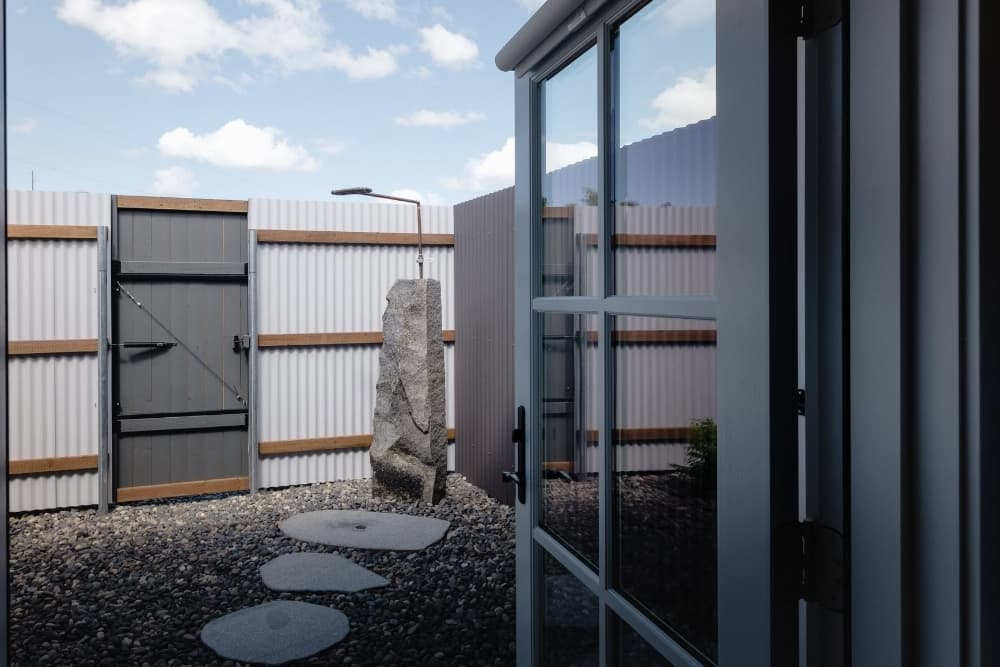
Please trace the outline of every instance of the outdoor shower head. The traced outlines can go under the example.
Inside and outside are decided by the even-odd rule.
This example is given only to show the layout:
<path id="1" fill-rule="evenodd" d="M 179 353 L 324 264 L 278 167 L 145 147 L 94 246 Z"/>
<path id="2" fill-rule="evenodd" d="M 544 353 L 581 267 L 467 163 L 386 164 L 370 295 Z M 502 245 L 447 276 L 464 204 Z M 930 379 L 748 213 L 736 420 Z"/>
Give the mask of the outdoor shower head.
<path id="1" fill-rule="evenodd" d="M 371 188 L 365 187 L 355 187 L 353 188 L 348 188 L 333 190 L 331 191 L 331 195 L 337 196 L 356 195 L 368 195 L 373 192 Z"/>

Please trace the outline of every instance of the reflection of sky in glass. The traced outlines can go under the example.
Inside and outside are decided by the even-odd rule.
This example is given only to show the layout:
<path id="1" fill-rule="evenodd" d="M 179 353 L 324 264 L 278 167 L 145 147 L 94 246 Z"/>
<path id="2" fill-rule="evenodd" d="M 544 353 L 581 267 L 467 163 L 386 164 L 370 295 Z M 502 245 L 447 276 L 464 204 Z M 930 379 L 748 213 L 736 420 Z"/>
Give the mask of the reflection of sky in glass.
<path id="1" fill-rule="evenodd" d="M 543 103 L 543 130 L 545 145 L 545 173 L 582 160 L 597 154 L 597 58 L 596 47 L 592 47 L 567 66 L 545 82 L 542 87 Z"/>
<path id="2" fill-rule="evenodd" d="M 708 104 L 707 95 L 714 97 L 715 33 L 715 0 L 655 0 L 622 24 L 617 45 L 620 62 L 620 145 L 627 145 L 653 135 L 709 117 L 715 113 L 702 114 L 697 112 Z"/>

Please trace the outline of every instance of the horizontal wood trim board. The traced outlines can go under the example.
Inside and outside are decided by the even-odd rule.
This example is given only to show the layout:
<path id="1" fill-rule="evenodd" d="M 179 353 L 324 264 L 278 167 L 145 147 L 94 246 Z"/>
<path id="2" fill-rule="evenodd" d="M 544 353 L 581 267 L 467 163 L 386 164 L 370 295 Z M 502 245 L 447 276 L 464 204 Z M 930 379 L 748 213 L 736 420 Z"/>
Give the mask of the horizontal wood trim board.
<path id="1" fill-rule="evenodd" d="M 671 441 L 684 442 L 688 440 L 690 427 L 647 427 L 645 428 L 627 428 L 614 430 L 613 435 L 616 443 L 622 442 L 631 443 L 660 442 Z M 598 443 L 598 430 L 587 430 L 586 435 L 587 443 L 594 444 Z"/>
<path id="2" fill-rule="evenodd" d="M 612 235 L 612 246 L 617 248 L 634 247 L 696 249 L 711 249 L 717 246 L 717 237 L 713 234 L 656 234 L 622 233 Z M 586 244 L 592 247 L 596 247 L 598 243 L 597 234 L 584 234 L 583 239 Z"/>
<path id="3" fill-rule="evenodd" d="M 8 471 L 11 476 L 22 475 L 47 474 L 66 472 L 85 471 L 96 471 L 98 466 L 98 455 L 80 455 L 78 456 L 56 457 L 33 459 L 11 460 L 8 464 Z"/>
<path id="4" fill-rule="evenodd" d="M 622 233 L 612 235 L 612 246 L 617 247 L 645 247 L 668 248 L 715 248 L 717 244 L 717 237 L 713 234 L 634 234 Z"/>
<path id="5" fill-rule="evenodd" d="M 96 354 L 98 350 L 98 339 L 70 339 L 66 340 L 32 340 L 8 341 L 8 356 L 16 356 L 60 355 L 71 354 Z"/>
<path id="6" fill-rule="evenodd" d="M 622 330 L 613 332 L 613 341 L 617 344 L 715 344 L 717 340 L 717 331 L 713 329 L 693 329 L 691 330 Z M 586 331 L 587 343 L 596 344 L 598 340 L 598 331 Z"/>
<path id="7" fill-rule="evenodd" d="M 370 332 L 315 333 L 311 334 L 258 334 L 258 347 L 263 348 L 290 347 L 352 346 L 361 345 L 381 345 L 383 341 L 383 333 L 378 331 Z M 442 335 L 443 343 L 454 343 L 456 339 L 456 334 L 454 330 L 443 330 Z"/>
<path id="8" fill-rule="evenodd" d="M 225 478 L 173 483 L 118 488 L 116 495 L 117 502 L 127 502 L 154 499 L 246 490 L 250 489 L 248 477 L 234 477 L 232 478 Z"/>
<path id="9" fill-rule="evenodd" d="M 158 197 L 117 195 L 117 209 L 151 210 L 198 212 L 239 213 L 246 214 L 248 210 L 248 200 L 201 199 L 193 198 Z"/>
<path id="10" fill-rule="evenodd" d="M 366 449 L 370 447 L 373 438 L 373 434 L 361 434 L 357 435 L 290 440 L 264 441 L 259 443 L 258 450 L 260 456 L 274 456 L 309 453 L 313 453 L 352 449 Z M 456 441 L 456 432 L 454 428 L 448 428 L 447 433 L 448 441 Z"/>
<path id="11" fill-rule="evenodd" d="M 417 246 L 417 235 L 413 233 L 371 232 L 284 230 L 283 230 L 257 230 L 258 243 L 284 243 L 346 245 L 394 245 Z M 454 234 L 422 234 L 422 242 L 424 246 L 454 246 Z"/>
<path id="12" fill-rule="evenodd" d="M 565 219 L 574 217 L 575 213 L 575 207 L 571 206 L 565 206 L 563 207 L 544 207 L 542 215 L 543 219 Z"/>
<path id="13" fill-rule="evenodd" d="M 7 225 L 7 239 L 59 240 L 97 240 L 98 226 L 70 225 L 13 225 Z"/>

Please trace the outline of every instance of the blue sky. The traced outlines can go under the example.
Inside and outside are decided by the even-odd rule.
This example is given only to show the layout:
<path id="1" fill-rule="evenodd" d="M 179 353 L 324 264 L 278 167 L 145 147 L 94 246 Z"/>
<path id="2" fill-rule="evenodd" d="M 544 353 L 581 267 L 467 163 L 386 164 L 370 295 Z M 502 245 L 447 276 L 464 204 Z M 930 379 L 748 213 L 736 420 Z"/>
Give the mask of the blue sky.
<path id="1" fill-rule="evenodd" d="M 366 184 L 381 191 L 417 193 L 426 203 L 455 203 L 511 184 L 514 75 L 497 71 L 492 57 L 541 2 L 533 0 L 8 0 L 8 187 L 29 190 L 34 169 L 36 189 L 233 198 L 268 197 L 324 200 L 331 188 Z M 715 59 L 708 0 L 658 0 L 663 18 L 655 29 L 664 35 L 670 67 L 660 67 L 639 82 L 637 122 L 659 123 L 656 96 L 678 86 L 682 104 L 690 104 L 691 84 L 703 82 Z"/>

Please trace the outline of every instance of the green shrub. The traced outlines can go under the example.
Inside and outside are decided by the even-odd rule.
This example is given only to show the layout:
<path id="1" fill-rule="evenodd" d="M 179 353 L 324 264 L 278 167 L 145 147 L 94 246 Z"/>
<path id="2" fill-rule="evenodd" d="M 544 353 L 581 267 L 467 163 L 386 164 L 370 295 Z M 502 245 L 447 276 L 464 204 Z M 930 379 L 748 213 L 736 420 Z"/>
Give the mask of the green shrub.
<path id="1" fill-rule="evenodd" d="M 688 478 L 697 490 L 707 495 L 715 493 L 717 476 L 717 424 L 711 417 L 693 421 L 689 430 L 688 447 L 685 464 L 674 467 L 679 473 Z"/>

